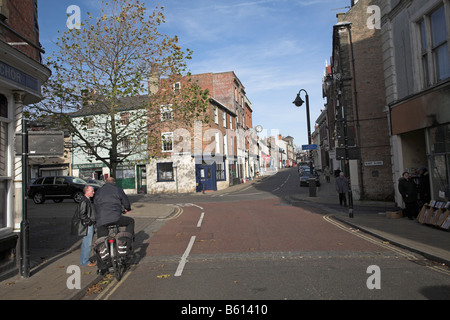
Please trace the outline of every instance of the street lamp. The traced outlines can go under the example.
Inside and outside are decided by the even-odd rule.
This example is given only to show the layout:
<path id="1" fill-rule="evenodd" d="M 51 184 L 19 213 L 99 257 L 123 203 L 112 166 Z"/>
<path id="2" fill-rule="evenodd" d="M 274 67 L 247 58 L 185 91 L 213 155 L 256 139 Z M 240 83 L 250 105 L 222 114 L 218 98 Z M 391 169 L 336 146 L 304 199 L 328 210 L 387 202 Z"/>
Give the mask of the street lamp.
<path id="1" fill-rule="evenodd" d="M 293 102 L 294 106 L 301 107 L 305 101 L 303 101 L 300 95 L 302 91 L 305 93 L 306 106 L 307 120 L 307 124 L 308 144 L 311 145 L 312 143 L 311 139 L 310 118 L 309 101 L 309 97 L 307 91 L 303 89 L 302 89 L 298 92 L 297 96 Z M 310 176 L 308 180 L 309 184 L 309 193 L 310 197 L 315 197 L 316 195 L 316 188 L 315 179 L 313 175 L 313 170 L 312 153 L 313 152 L 309 151 L 310 171 Z"/>

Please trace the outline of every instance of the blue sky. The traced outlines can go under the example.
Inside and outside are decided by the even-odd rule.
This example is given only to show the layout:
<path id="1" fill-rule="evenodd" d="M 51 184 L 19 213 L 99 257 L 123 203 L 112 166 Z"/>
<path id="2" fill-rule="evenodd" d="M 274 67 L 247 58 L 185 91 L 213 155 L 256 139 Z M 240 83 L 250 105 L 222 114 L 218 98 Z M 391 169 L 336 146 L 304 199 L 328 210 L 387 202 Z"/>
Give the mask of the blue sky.
<path id="1" fill-rule="evenodd" d="M 161 28 L 161 32 L 172 36 L 177 34 L 181 48 L 193 50 L 193 59 L 188 63 L 191 73 L 221 72 L 234 71 L 245 87 L 247 96 L 252 103 L 253 111 L 253 126 L 262 125 L 268 134 L 278 132 L 284 136 L 294 136 L 294 144 L 300 146 L 307 143 L 306 112 L 304 106 L 297 108 L 292 103 L 300 89 L 305 89 L 309 94 L 312 130 L 324 104 L 322 96 L 322 81 L 325 68 L 325 62 L 330 60 L 332 39 L 332 26 L 337 22 L 336 13 L 347 11 L 351 0 L 158 0 L 144 0 L 149 13 L 157 4 L 163 5 L 166 22 Z M 100 0 L 39 0 L 38 5 L 41 43 L 48 55 L 54 50 L 59 31 L 66 31 L 66 8 L 71 5 L 80 6 L 81 20 L 87 19 L 87 11 L 95 16 L 99 12 Z"/>

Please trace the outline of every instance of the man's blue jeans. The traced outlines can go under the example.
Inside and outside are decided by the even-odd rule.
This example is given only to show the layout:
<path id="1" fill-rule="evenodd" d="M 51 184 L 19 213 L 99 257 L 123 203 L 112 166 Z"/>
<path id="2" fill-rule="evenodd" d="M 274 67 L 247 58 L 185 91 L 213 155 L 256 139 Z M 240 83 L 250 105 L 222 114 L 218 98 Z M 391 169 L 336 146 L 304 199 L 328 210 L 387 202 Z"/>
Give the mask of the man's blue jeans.
<path id="1" fill-rule="evenodd" d="M 80 260 L 81 267 L 82 266 L 87 266 L 90 262 L 89 257 L 90 259 L 90 255 L 92 242 L 94 231 L 94 226 L 88 226 L 88 230 L 87 234 L 83 239 L 81 247 Z"/>

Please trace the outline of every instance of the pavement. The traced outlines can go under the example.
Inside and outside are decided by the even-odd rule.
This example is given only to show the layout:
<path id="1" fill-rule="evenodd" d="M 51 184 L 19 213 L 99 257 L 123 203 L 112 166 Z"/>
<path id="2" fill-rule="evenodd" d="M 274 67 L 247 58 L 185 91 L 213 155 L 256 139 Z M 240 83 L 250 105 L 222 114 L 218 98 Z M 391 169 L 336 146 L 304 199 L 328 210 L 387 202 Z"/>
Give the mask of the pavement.
<path id="1" fill-rule="evenodd" d="M 361 231 L 368 233 L 385 241 L 412 251 L 421 255 L 428 259 L 450 266 L 450 232 L 404 218 L 396 219 L 390 219 L 386 217 L 386 211 L 392 211 L 394 204 L 389 202 L 369 201 L 354 201 L 354 211 L 353 218 L 349 217 L 348 208 L 340 207 L 337 195 L 334 190 L 334 177 L 330 183 L 324 182 L 317 188 L 316 197 L 310 197 L 307 189 L 304 194 L 293 195 L 283 199 L 292 205 L 316 208 L 316 212 L 328 215 Z M 81 299 L 90 286 L 102 280 L 102 276 L 96 274 L 97 267 L 80 267 L 80 287 L 69 289 L 77 282 L 73 281 L 75 273 L 70 267 L 79 265 L 81 238 L 69 248 L 48 259 L 32 268 L 30 277 L 26 278 L 17 275 L 0 282 L 0 300 L 74 300 Z M 151 197 L 136 197 L 132 204 L 133 210 L 129 213 L 135 220 L 136 248 L 143 247 L 164 223 L 168 219 L 176 218 L 182 211 L 179 207 L 150 201 Z M 248 181 L 246 183 L 234 186 L 220 192 L 235 192 L 270 176 Z"/>
<path id="2" fill-rule="evenodd" d="M 450 231 L 433 226 L 419 223 L 417 220 L 410 220 L 405 217 L 397 219 L 388 218 L 385 212 L 392 211 L 397 211 L 395 203 L 391 202 L 356 200 L 353 201 L 353 218 L 350 218 L 349 207 L 344 207 L 339 205 L 339 198 L 334 188 L 334 176 L 328 184 L 321 176 L 321 185 L 316 190 L 316 197 L 310 197 L 308 187 L 305 187 L 307 192 L 302 194 L 291 196 L 288 200 L 291 204 L 301 206 L 306 203 L 319 210 L 316 212 L 326 213 L 336 219 L 364 232 L 374 236 L 392 244 L 419 254 L 430 260 L 450 266 Z"/>

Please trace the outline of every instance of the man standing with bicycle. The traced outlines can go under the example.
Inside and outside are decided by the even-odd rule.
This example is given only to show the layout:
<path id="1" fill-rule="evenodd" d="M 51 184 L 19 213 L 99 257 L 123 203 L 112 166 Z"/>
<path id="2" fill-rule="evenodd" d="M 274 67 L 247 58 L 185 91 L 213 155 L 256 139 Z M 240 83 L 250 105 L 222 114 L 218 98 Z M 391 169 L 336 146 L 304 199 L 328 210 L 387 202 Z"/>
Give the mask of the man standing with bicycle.
<path id="1" fill-rule="evenodd" d="M 97 237 L 99 238 L 108 235 L 108 225 L 113 224 L 117 224 L 122 227 L 126 227 L 126 231 L 130 233 L 134 236 L 134 219 L 130 217 L 124 216 L 122 214 L 123 210 L 126 213 L 131 210 L 131 205 L 129 199 L 122 189 L 115 184 L 115 179 L 111 177 L 106 179 L 106 183 L 97 191 L 94 199 L 94 203 L 96 211 L 96 217 Z"/>

